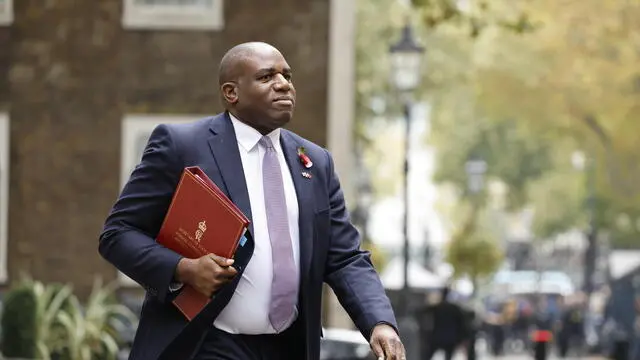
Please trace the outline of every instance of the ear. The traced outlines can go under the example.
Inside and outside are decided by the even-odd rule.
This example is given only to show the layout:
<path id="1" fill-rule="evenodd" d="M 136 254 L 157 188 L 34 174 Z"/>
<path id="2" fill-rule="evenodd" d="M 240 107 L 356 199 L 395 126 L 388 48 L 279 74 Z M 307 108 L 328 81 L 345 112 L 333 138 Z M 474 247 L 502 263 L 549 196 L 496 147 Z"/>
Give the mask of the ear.
<path id="1" fill-rule="evenodd" d="M 230 104 L 234 104 L 238 102 L 237 84 L 233 82 L 225 82 L 221 87 L 221 93 L 226 102 Z"/>

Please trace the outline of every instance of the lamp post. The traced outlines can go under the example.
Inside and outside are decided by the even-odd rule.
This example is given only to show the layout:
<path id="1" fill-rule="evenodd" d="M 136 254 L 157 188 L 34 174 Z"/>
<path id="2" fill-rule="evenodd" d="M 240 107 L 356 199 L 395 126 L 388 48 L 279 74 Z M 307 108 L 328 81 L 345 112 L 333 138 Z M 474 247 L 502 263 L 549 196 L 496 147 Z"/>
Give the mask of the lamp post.
<path id="1" fill-rule="evenodd" d="M 403 285 L 401 295 L 401 302 L 400 315 L 404 316 L 408 315 L 409 298 L 410 294 L 408 279 L 408 268 L 410 257 L 409 251 L 408 220 L 408 181 L 411 120 L 412 96 L 414 91 L 420 83 L 420 65 L 424 48 L 416 42 L 411 25 L 408 21 L 403 28 L 400 39 L 394 44 L 390 45 L 390 51 L 392 67 L 392 81 L 401 98 L 405 123 L 405 141 L 403 175 L 404 186 L 403 189 L 404 206 L 403 223 Z"/>
<path id="2" fill-rule="evenodd" d="M 487 167 L 487 163 L 480 157 L 472 155 L 465 164 L 465 170 L 467 177 L 467 186 L 469 193 L 473 196 L 472 200 L 476 206 L 478 205 L 477 201 L 477 197 L 484 187 L 484 180 Z M 477 359 L 476 348 L 476 335 L 475 331 L 470 333 L 470 337 L 467 342 L 466 349 L 467 359 Z M 474 280 L 473 285 L 472 301 L 476 301 L 477 287 L 477 282 Z"/>
<path id="3" fill-rule="evenodd" d="M 467 177 L 467 189 L 472 197 L 472 202 L 474 206 L 479 206 L 478 196 L 484 188 L 485 176 L 487 169 L 487 164 L 485 160 L 478 156 L 472 155 L 467 161 L 465 165 L 465 170 Z M 473 293 L 472 297 L 475 298 L 477 284 L 474 281 L 473 286 Z"/>
<path id="4" fill-rule="evenodd" d="M 577 151 L 572 154 L 571 161 L 573 166 L 576 170 L 584 172 L 586 177 L 587 199 L 586 203 L 588 220 L 588 227 L 585 236 L 587 240 L 587 245 L 584 255 L 583 288 L 585 294 L 586 300 L 585 308 L 589 305 L 594 288 L 594 275 L 596 271 L 596 261 L 598 257 L 598 243 L 597 245 L 598 230 L 596 221 L 595 194 L 595 161 L 581 151 Z"/>

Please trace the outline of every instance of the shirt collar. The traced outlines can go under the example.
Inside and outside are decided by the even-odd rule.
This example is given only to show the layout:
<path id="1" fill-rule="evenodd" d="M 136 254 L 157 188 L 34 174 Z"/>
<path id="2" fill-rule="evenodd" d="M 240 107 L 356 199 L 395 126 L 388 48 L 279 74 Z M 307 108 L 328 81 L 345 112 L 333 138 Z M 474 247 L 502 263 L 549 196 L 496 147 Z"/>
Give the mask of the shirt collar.
<path id="1" fill-rule="evenodd" d="M 250 152 L 258 143 L 262 137 L 261 133 L 252 127 L 244 123 L 238 119 L 233 115 L 229 113 L 235 132 L 237 140 L 240 145 L 246 152 Z M 276 150 L 280 148 L 279 144 L 280 136 L 280 128 L 278 128 L 267 134 L 267 135 L 271 140 Z"/>

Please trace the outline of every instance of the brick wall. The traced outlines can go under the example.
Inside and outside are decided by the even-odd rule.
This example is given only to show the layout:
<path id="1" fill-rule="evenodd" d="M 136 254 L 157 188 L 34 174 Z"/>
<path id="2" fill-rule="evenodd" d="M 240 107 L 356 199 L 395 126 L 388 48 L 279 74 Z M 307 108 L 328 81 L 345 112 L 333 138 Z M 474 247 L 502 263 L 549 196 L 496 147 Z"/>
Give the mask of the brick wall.
<path id="1" fill-rule="evenodd" d="M 214 113 L 220 110 L 217 92 L 217 65 L 225 50 L 237 43 L 252 40 L 268 41 L 282 50 L 293 69 L 299 98 L 297 111 L 291 129 L 321 144 L 326 144 L 327 55 L 328 51 L 329 2 L 325 0 L 275 0 L 267 2 L 248 0 L 225 1 L 225 29 L 219 32 L 177 31 L 130 31 L 121 27 L 122 0 L 83 1 L 59 0 L 43 3 L 36 0 L 14 1 L 15 23 L 9 28 L 0 28 L 0 93 L 0 108 L 11 105 L 11 157 L 9 225 L 9 275 L 15 280 L 23 270 L 44 281 L 72 281 L 81 294 L 87 292 L 96 274 L 112 280 L 117 272 L 97 255 L 97 237 L 107 213 L 119 191 L 120 147 L 120 122 L 125 113 L 167 113 L 190 114 Z"/>
<path id="2" fill-rule="evenodd" d="M 321 144 L 326 144 L 326 109 L 329 8 L 327 0 L 277 1 L 233 0 L 233 8 L 225 2 L 225 29 L 220 32 L 171 32 L 125 31 L 123 35 L 122 54 L 122 72 L 127 76 L 121 81 L 126 99 L 126 110 L 132 112 L 165 112 L 208 113 L 221 111 L 217 88 L 217 66 L 225 51 L 237 43 L 256 40 L 269 42 L 281 50 L 294 71 L 294 79 L 298 94 L 296 117 L 289 128 Z"/>

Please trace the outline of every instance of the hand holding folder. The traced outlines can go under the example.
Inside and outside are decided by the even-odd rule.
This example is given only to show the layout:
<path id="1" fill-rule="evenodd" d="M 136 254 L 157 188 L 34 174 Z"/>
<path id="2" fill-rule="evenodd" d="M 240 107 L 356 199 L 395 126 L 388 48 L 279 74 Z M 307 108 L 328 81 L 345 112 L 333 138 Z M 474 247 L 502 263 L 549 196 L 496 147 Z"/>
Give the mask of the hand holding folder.
<path id="1" fill-rule="evenodd" d="M 198 166 L 185 168 L 176 189 L 162 226 L 156 238 L 157 242 L 189 259 L 198 259 L 210 254 L 214 254 L 227 259 L 232 259 L 238 246 L 244 238 L 244 234 L 249 225 L 249 221 L 246 217 L 207 176 Z M 209 298 L 186 283 L 184 288 L 173 301 L 174 305 L 190 320 L 198 314 L 209 302 Z M 204 261 L 209 259 L 200 259 Z"/>
<path id="2" fill-rule="evenodd" d="M 214 254 L 209 254 L 196 259 L 183 258 L 178 265 L 176 272 L 176 280 L 181 284 L 188 284 L 199 293 L 204 295 L 210 297 L 228 283 L 234 279 L 238 272 L 234 266 L 234 260 L 224 258 Z M 171 288 L 172 292 L 180 289 Z"/>

